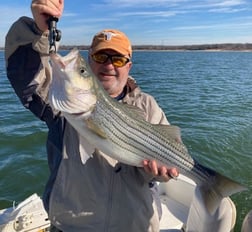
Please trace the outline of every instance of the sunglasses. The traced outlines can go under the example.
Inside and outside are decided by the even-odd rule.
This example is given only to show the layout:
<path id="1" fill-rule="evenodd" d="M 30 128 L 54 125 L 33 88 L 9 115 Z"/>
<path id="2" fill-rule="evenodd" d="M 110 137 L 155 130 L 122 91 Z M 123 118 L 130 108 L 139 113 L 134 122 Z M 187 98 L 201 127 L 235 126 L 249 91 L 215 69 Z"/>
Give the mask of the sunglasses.
<path id="1" fill-rule="evenodd" d="M 124 56 L 118 55 L 112 55 L 105 53 L 98 53 L 91 56 L 94 61 L 98 63 L 103 64 L 107 62 L 108 60 L 109 59 L 114 66 L 117 67 L 122 67 L 126 65 L 130 60 L 130 59 Z"/>

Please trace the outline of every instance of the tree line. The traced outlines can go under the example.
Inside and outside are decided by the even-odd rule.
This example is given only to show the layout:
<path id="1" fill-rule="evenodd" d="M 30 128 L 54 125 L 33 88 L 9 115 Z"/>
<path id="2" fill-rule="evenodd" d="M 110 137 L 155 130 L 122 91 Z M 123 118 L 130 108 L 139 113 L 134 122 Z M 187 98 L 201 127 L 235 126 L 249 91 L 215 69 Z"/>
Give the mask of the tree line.
<path id="1" fill-rule="evenodd" d="M 252 51 L 252 43 L 225 43 L 223 44 L 212 44 L 192 45 L 134 45 L 132 46 L 133 50 L 187 50 L 191 51 L 196 50 L 224 50 L 243 51 Z M 61 45 L 60 48 L 62 50 L 70 50 L 75 47 L 76 47 L 80 50 L 87 50 L 89 49 L 89 45 L 76 45 L 78 46 L 70 45 Z"/>
<path id="2" fill-rule="evenodd" d="M 169 50 L 174 51 L 179 50 L 184 51 L 182 50 L 188 51 L 192 51 L 209 50 L 207 51 L 216 50 L 220 50 L 241 51 L 252 51 L 252 43 L 225 43 L 221 44 L 211 44 L 191 45 L 134 45 L 132 46 L 133 50 Z M 89 49 L 89 45 L 62 45 L 58 48 L 61 50 L 70 50 L 74 48 L 78 48 L 80 50 L 87 50 Z M 4 50 L 4 48 L 0 46 L 0 50 Z"/>

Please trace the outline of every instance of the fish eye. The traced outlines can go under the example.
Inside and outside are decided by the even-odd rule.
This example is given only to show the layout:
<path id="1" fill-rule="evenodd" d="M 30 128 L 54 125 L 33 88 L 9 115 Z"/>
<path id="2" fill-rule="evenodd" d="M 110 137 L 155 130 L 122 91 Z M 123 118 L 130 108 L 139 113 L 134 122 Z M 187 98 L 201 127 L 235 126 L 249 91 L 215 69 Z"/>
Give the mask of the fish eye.
<path id="1" fill-rule="evenodd" d="M 80 67 L 80 73 L 83 74 L 87 71 L 86 70 L 84 67 Z"/>

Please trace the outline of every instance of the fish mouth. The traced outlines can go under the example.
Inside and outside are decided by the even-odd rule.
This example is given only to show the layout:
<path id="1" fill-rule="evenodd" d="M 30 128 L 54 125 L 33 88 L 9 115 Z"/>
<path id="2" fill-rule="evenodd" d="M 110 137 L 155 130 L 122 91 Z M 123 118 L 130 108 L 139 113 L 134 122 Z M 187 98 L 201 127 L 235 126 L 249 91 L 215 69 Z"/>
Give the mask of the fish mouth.
<path id="1" fill-rule="evenodd" d="M 68 103 L 65 101 L 59 101 L 53 97 L 52 99 L 53 107 L 60 111 L 66 113 L 70 115 L 77 116 L 79 117 L 86 114 L 88 110 L 86 111 L 83 110 L 83 108 L 88 109 L 90 108 L 90 106 L 85 104 L 82 104 L 82 107 L 79 107 L 79 104 L 75 102 L 68 102 Z"/>
<path id="2" fill-rule="evenodd" d="M 81 112 L 76 113 L 78 112 L 75 113 L 71 113 L 71 115 L 78 117 L 83 115 L 84 114 L 86 113 L 83 111 Z"/>
<path id="3" fill-rule="evenodd" d="M 55 53 L 51 53 L 50 56 L 50 60 L 51 58 L 52 63 L 58 64 L 59 65 L 61 69 L 65 69 L 66 64 L 65 63 L 62 59 L 62 58 L 59 54 Z"/>

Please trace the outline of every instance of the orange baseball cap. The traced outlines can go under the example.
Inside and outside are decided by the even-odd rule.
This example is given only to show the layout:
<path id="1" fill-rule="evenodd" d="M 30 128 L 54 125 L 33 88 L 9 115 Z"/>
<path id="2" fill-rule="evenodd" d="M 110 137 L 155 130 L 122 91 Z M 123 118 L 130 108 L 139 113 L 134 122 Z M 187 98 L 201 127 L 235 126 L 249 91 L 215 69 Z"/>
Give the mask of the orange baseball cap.
<path id="1" fill-rule="evenodd" d="M 109 49 L 115 50 L 116 51 L 123 55 L 127 55 L 132 58 L 132 50 L 131 43 L 127 36 L 122 32 L 118 30 L 112 29 L 105 29 L 105 30 L 98 32 L 93 38 L 92 43 L 90 47 L 89 53 L 92 55 L 102 50 Z"/>

